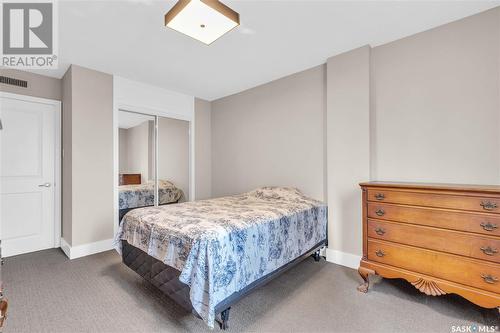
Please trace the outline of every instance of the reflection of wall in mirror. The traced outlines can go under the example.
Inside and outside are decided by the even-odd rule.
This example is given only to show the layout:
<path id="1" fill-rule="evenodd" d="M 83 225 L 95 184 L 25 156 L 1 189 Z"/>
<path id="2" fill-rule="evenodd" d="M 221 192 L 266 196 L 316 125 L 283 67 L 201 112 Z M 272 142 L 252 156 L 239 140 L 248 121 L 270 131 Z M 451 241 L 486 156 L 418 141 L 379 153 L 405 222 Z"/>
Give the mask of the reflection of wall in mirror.
<path id="1" fill-rule="evenodd" d="M 168 180 L 183 191 L 184 196 L 180 201 L 186 201 L 189 197 L 189 122 L 170 118 L 159 117 L 158 124 L 158 177 L 162 180 Z"/>
<path id="2" fill-rule="evenodd" d="M 149 132 L 154 128 L 153 121 L 145 121 L 138 125 L 127 129 L 119 128 L 119 173 L 141 173 L 141 178 L 143 183 L 153 179 L 153 145 L 153 135 Z"/>
<path id="3" fill-rule="evenodd" d="M 120 127 L 119 132 L 119 172 L 120 174 L 129 172 L 128 171 L 128 135 L 127 137 L 128 130 Z"/>

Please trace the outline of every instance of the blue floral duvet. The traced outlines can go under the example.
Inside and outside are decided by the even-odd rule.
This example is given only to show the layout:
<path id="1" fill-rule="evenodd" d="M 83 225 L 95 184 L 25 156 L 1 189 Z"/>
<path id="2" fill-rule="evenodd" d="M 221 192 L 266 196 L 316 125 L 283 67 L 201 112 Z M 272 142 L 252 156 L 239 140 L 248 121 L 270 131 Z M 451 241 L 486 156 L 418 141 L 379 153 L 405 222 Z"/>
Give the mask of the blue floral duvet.
<path id="1" fill-rule="evenodd" d="M 140 207 L 153 206 L 154 204 L 154 182 L 150 181 L 144 184 L 134 185 L 123 185 L 119 186 L 119 209 L 127 209 Z M 183 194 L 183 191 L 170 182 L 163 180 L 159 180 L 158 195 L 159 193 L 159 204 L 161 205 L 175 202 L 182 198 Z"/>
<path id="2" fill-rule="evenodd" d="M 279 187 L 265 187 L 244 194 L 166 206 L 141 208 L 129 212 L 123 219 L 116 237 L 116 248 L 121 253 L 121 240 L 125 240 L 130 244 L 146 252 L 151 256 L 180 271 L 180 281 L 190 286 L 190 297 L 193 307 L 210 328 L 214 326 L 216 305 L 232 294 L 241 290 L 258 279 L 272 272 L 304 254 L 318 243 L 326 239 L 327 205 L 305 196 L 298 189 Z"/>

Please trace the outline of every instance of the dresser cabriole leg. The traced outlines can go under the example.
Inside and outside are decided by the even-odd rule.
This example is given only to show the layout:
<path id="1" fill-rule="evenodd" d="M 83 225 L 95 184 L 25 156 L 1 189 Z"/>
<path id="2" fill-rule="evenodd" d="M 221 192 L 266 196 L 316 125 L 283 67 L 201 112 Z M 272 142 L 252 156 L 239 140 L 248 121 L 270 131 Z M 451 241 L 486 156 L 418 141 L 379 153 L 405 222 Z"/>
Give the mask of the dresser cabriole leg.
<path id="1" fill-rule="evenodd" d="M 364 281 L 361 285 L 357 287 L 357 290 L 364 293 L 367 293 L 369 288 L 369 275 L 373 275 L 376 273 L 372 270 L 361 266 L 358 268 L 358 272 Z"/>

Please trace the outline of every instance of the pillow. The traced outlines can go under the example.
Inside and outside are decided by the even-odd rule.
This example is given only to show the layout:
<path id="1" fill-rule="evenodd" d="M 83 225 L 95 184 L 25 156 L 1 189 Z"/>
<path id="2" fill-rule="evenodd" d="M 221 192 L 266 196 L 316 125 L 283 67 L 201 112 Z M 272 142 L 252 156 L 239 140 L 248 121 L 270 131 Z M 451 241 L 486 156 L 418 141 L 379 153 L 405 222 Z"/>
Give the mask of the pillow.
<path id="1" fill-rule="evenodd" d="M 287 187 L 270 186 L 266 187 L 262 187 L 252 191 L 248 193 L 249 196 L 253 196 L 258 198 L 267 200 L 271 199 L 276 200 L 289 200 L 303 197 L 303 195 L 297 188 L 291 187 Z"/>

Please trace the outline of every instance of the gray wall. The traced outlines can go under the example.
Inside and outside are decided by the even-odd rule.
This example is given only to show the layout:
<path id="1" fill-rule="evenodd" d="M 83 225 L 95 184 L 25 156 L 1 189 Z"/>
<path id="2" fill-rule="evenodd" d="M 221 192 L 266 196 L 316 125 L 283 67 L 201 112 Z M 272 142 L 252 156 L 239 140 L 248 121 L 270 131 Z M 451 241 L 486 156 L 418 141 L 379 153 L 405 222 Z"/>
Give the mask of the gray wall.
<path id="1" fill-rule="evenodd" d="M 324 167 L 324 145 L 325 83 L 325 66 L 321 65 L 310 69 L 243 92 L 238 94 L 214 101 L 212 105 L 212 196 L 219 196 L 244 192 L 261 186 L 278 185 L 295 186 L 311 197 L 325 200 Z"/>
<path id="2" fill-rule="evenodd" d="M 212 102 L 212 184 L 214 196 L 243 192 L 261 185 L 294 185 L 316 199 L 325 199 L 324 188 L 328 181 L 328 203 L 331 208 L 329 230 L 331 260 L 355 267 L 359 262 L 362 239 L 360 213 L 361 192 L 357 183 L 366 180 L 381 180 L 500 184 L 500 7 L 476 15 L 375 48 L 366 47 L 329 58 L 327 79 L 324 65 Z M 328 158 L 327 174 L 323 174 L 325 158 Z M 328 133 L 323 130 L 325 113 Z M 327 142 L 327 152 L 322 151 Z"/>
<path id="3" fill-rule="evenodd" d="M 28 87 L 25 88 L 13 86 L 0 83 L 0 91 L 36 97 L 58 100 L 62 100 L 62 80 L 60 79 L 49 77 L 28 72 L 11 69 L 0 69 L 0 75 L 22 80 L 28 81 Z"/>
<path id="4" fill-rule="evenodd" d="M 123 128 L 119 128 L 119 135 L 118 133 L 119 141 L 119 173 L 127 173 L 129 172 L 128 161 L 128 134 L 127 136 L 128 130 Z"/>
<path id="5" fill-rule="evenodd" d="M 63 151 L 62 166 L 62 237 L 68 244 L 72 244 L 72 158 L 72 77 L 72 68 L 70 67 L 63 77 L 62 82 L 62 149 Z"/>
<path id="6" fill-rule="evenodd" d="M 329 255 L 336 256 L 337 251 L 351 253 L 361 253 L 362 244 L 358 236 L 362 234 L 361 219 L 362 206 L 360 200 L 358 183 L 370 179 L 370 116 L 369 112 L 370 104 L 370 47 L 366 46 L 337 56 L 329 59 L 327 63 L 327 171 L 329 218 Z M 352 223 L 343 223 L 345 220 Z"/>
<path id="7" fill-rule="evenodd" d="M 165 117 L 159 117 L 158 130 L 158 175 L 160 180 L 166 180 L 170 181 L 183 191 L 185 200 L 189 199 L 189 122 Z M 142 184 L 154 178 L 154 121 L 147 121 L 127 129 L 119 129 L 119 167 L 120 173 L 141 173 Z"/>
<path id="8" fill-rule="evenodd" d="M 211 103 L 207 101 L 196 98 L 195 101 L 195 190 L 196 192 L 195 197 L 197 200 L 202 199 L 207 199 L 212 197 L 212 183 L 211 150 L 212 146 L 211 135 Z"/>
<path id="9" fill-rule="evenodd" d="M 69 228 L 67 218 L 63 225 L 64 238 L 71 247 L 113 238 L 113 207 L 113 111 L 113 81 L 110 75 L 73 65 L 65 76 L 64 81 L 63 103 L 64 107 L 63 120 L 65 134 L 63 168 L 71 170 L 71 175 L 66 174 L 63 184 L 63 192 L 67 201 L 63 206 L 63 217 L 72 216 Z"/>
<path id="10" fill-rule="evenodd" d="M 339 188 L 337 183 L 329 185 L 330 229 L 330 249 L 357 256 L 361 255 L 362 234 L 360 227 L 360 210 L 361 190 L 355 185 L 370 168 L 370 180 L 496 184 L 500 182 L 500 8 L 476 15 L 366 51 L 369 57 L 370 85 L 366 88 L 365 74 L 358 75 L 359 85 L 352 85 L 353 75 L 345 76 L 346 70 L 360 70 L 366 62 L 355 64 L 360 54 L 352 51 L 328 60 L 328 90 L 332 97 L 328 104 L 329 116 L 333 115 L 332 124 L 342 119 L 340 113 L 346 115 L 356 114 L 359 121 L 344 125 L 342 138 L 334 133 L 327 133 L 338 142 L 328 141 L 328 177 L 352 179 L 352 187 Z M 344 169 L 338 157 L 345 155 L 338 143 L 341 139 L 361 155 L 356 164 L 346 159 L 346 165 L 351 166 L 352 170 Z M 339 106 L 339 101 L 346 100 L 350 96 L 357 96 L 356 100 Z M 369 109 L 359 103 L 369 99 L 370 105 Z M 331 192 L 341 190 L 343 195 L 334 196 Z M 371 150 L 362 154 L 368 142 Z M 370 137 L 366 137 L 368 118 Z M 351 260 L 348 264 L 357 265 L 357 260 Z M 368 156 L 371 160 L 362 162 L 362 158 Z M 339 126 L 333 125 L 334 130 L 342 130 Z M 348 136 L 349 130 L 357 135 Z"/>
<path id="11" fill-rule="evenodd" d="M 373 97 L 372 114 L 374 131 L 373 135 L 372 178 L 384 180 L 421 181 L 464 183 L 497 184 L 500 180 L 500 128 L 500 98 L 499 94 L 500 52 L 500 7 L 429 31 L 374 48 L 372 54 L 372 91 Z"/>
<path id="12" fill-rule="evenodd" d="M 120 163 L 119 168 L 120 172 L 131 173 L 140 173 L 142 184 L 154 178 L 154 173 L 151 172 L 153 160 L 150 137 L 150 121 L 144 121 L 144 122 L 136 126 L 126 129 L 119 129 L 119 155 Z M 125 140 L 126 146 L 122 147 Z M 123 150 L 126 154 L 121 154 Z"/>

